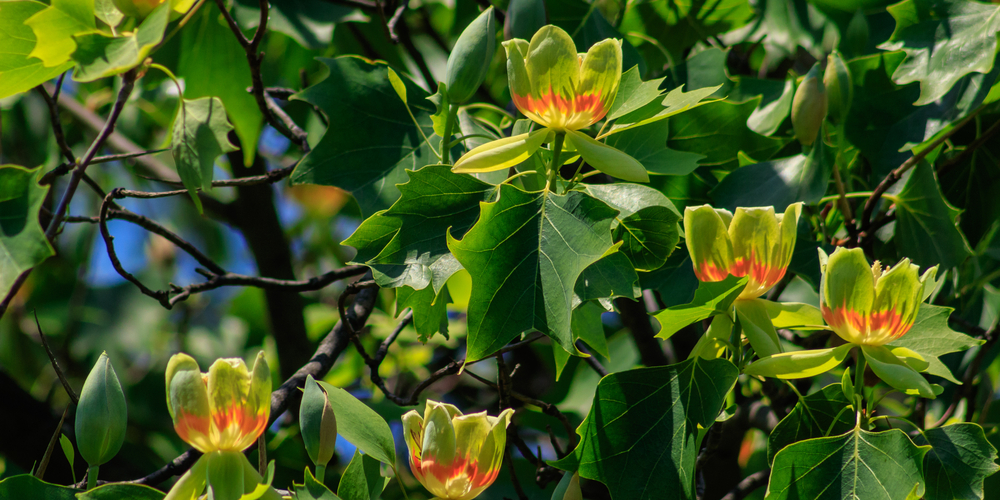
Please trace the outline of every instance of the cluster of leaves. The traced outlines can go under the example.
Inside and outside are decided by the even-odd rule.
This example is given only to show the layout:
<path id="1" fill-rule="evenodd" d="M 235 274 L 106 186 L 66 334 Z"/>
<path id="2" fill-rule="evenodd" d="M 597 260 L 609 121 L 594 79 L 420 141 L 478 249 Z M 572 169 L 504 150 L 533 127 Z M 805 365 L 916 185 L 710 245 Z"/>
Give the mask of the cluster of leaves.
<path id="1" fill-rule="evenodd" d="M 103 348 L 137 360 L 132 391 L 161 376 L 165 357 L 149 351 L 187 349 L 201 357 L 234 356 L 262 345 L 286 377 L 305 364 L 314 345 L 357 343 L 328 376 L 327 393 L 345 394 L 340 434 L 362 450 L 340 470 L 340 498 L 392 497 L 378 463 L 394 468 L 401 439 L 382 427 L 404 411 L 387 400 L 416 403 L 421 391 L 442 392 L 459 407 L 516 406 L 510 468 L 483 497 L 527 496 L 516 478 L 534 475 L 547 496 L 563 471 L 577 473 L 586 498 L 658 498 L 667 490 L 682 498 L 986 498 L 995 491 L 1000 348 L 1000 169 L 994 137 L 1000 126 L 999 6 L 964 0 L 629 2 L 570 0 L 489 1 L 503 27 L 476 40 L 529 39 L 546 23 L 567 31 L 580 53 L 606 38 L 622 39 L 623 75 L 604 119 L 579 132 L 640 162 L 650 182 L 621 182 L 561 142 L 536 147 L 504 170 L 454 173 L 452 163 L 478 147 L 533 131 L 511 103 L 504 48 L 485 55 L 451 45 L 465 30 L 482 29 L 477 2 L 322 2 L 164 2 L 141 18 L 125 17 L 110 0 L 7 0 L 0 3 L 0 101 L 3 161 L 39 168 L 0 166 L 0 362 L 18 390 L 46 396 L 53 408 L 69 403 L 34 382 L 45 371 L 23 313 L 34 308 L 76 366 Z M 861 247 L 871 261 L 939 266 L 937 286 L 908 334 L 888 346 L 914 353 L 936 399 L 898 392 L 871 375 L 824 325 L 819 309 L 820 250 Z M 699 283 L 682 240 L 681 214 L 687 206 L 784 208 L 803 201 L 792 261 L 783 280 L 761 301 L 734 306 L 747 279 Z M 138 278 L 123 270 L 143 263 L 113 253 L 108 219 L 131 213 L 114 201 L 130 195 L 100 186 L 160 186 L 167 175 L 192 202 L 143 208 L 170 250 L 150 250 Z M 278 279 L 360 264 L 381 291 L 367 329 L 335 337 L 348 294 L 341 285 L 314 287 L 231 277 L 243 253 L 243 236 L 262 276 Z M 747 375 L 757 355 L 825 348 L 838 353 L 821 361 L 834 371 L 789 382 Z M 109 485 L 82 493 L 21 475 L 11 457 L 0 490 L 12 497 L 46 487 L 53 498 L 109 498 L 163 495 L 141 486 Z M 142 466 L 154 469 L 184 449 L 164 442 L 162 416 L 133 441 Z M 273 485 L 292 485 L 305 459 L 282 443 L 295 432 L 285 428 L 271 441 L 278 456 Z M 840 80 L 820 111 L 800 104 L 808 70 Z M 497 384 L 486 389 L 464 383 L 457 366 L 497 357 Z M 116 286 L 101 292 L 84 270 L 108 250 Z M 470 103 L 454 95 L 453 67 L 479 67 Z M 141 155 L 133 168 L 86 169 L 106 151 Z M 60 111 L 82 125 L 98 111 L 113 117 L 94 140 L 78 126 L 64 129 Z M 307 468 L 300 498 L 336 498 Z M 390 392 L 379 368 L 384 358 L 398 371 L 389 388 L 416 388 L 409 401 Z M 820 132 L 815 142 L 801 140 L 802 122 L 811 120 Z M 157 293 L 141 282 L 196 282 Z M 163 414 L 161 393 L 142 405 L 148 415 Z M 369 407 L 333 385 L 373 394 Z M 254 175 L 281 188 L 272 191 L 239 181 Z M 94 248 L 94 232 L 72 223 L 97 222 L 104 237 Z M 237 295 L 213 288 L 256 283 Z M 213 219 L 233 225 L 235 236 L 204 221 Z M 415 481 L 397 475 L 403 491 L 418 491 Z M 133 144 L 169 144 L 169 155 Z M 421 383 L 459 377 L 445 388 Z M 350 429 L 379 422 L 377 434 Z M 147 474 L 122 467 L 121 480 Z M 175 257 L 175 245 L 196 261 Z M 577 433 L 548 430 L 561 423 Z M 363 351 L 377 345 L 376 362 Z"/>

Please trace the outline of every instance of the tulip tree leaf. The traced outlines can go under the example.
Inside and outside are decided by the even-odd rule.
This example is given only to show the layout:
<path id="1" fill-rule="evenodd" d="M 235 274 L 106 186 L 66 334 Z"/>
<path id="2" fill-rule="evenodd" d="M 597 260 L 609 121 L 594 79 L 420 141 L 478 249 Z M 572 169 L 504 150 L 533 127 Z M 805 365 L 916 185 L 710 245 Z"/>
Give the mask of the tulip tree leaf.
<path id="1" fill-rule="evenodd" d="M 48 8 L 44 3 L 33 1 L 12 1 L 0 3 L 0 46 L 5 47 L 0 55 L 0 99 L 29 90 L 38 85 L 55 77 L 72 67 L 72 63 L 66 62 L 47 68 L 40 58 L 28 56 L 36 46 L 36 37 L 31 27 L 24 24 L 27 19 L 39 12 Z"/>
<path id="2" fill-rule="evenodd" d="M 661 100 L 655 100 L 619 117 L 606 135 L 617 133 L 670 117 L 715 101 L 704 101 L 722 86 L 700 88 L 685 92 L 681 86 L 672 90 Z"/>
<path id="3" fill-rule="evenodd" d="M 295 500 L 342 500 L 326 487 L 322 481 L 316 478 L 308 467 L 304 471 L 304 484 L 293 484 L 292 499 Z"/>
<path id="4" fill-rule="evenodd" d="M 914 324 L 906 334 L 888 344 L 889 347 L 904 347 L 919 353 L 930 364 L 925 371 L 930 374 L 942 377 L 956 384 L 962 383 L 955 379 L 949 368 L 940 361 L 939 356 L 955 352 L 963 351 L 975 346 L 983 344 L 984 340 L 976 339 L 968 335 L 954 331 L 948 325 L 948 320 L 953 309 L 924 303 L 920 305 Z"/>
<path id="5" fill-rule="evenodd" d="M 598 385 L 590 412 L 576 432 L 582 437 L 574 453 L 552 465 L 569 470 L 577 468 L 581 477 L 600 481 L 608 487 L 613 499 L 645 499 L 664 498 L 664 492 L 671 492 L 669 498 L 695 499 L 695 464 L 701 441 L 700 428 L 706 429 L 713 424 L 725 405 L 726 396 L 735 384 L 740 370 L 726 359 L 707 360 L 694 358 L 669 366 L 642 368 L 612 374 L 603 378 Z"/>
<path id="6" fill-rule="evenodd" d="M 106 24 L 111 27 L 117 27 L 124 17 L 124 15 L 115 5 L 113 0 L 95 0 L 95 16 Z"/>
<path id="7" fill-rule="evenodd" d="M 333 119 L 320 142 L 297 166 L 291 177 L 293 184 L 308 183 L 336 186 L 352 192 L 366 214 L 393 203 L 400 195 L 395 185 L 406 180 L 405 170 L 416 170 L 438 161 L 388 80 L 387 67 L 384 63 L 371 63 L 361 58 L 348 56 L 334 59 L 320 59 L 331 71 L 327 78 L 292 97 L 319 106 L 330 117 L 356 117 L 349 120 Z M 407 88 L 409 106 L 424 132 L 429 138 L 433 133 L 430 115 L 434 113 L 433 105 L 426 100 L 427 93 L 407 78 L 403 78 Z M 440 138 L 431 137 L 432 145 L 436 145 Z"/>
<path id="8" fill-rule="evenodd" d="M 974 72 L 989 73 L 992 69 L 997 45 L 996 34 L 1000 29 L 1000 6 L 960 0 L 907 0 L 886 8 L 896 21 L 896 27 L 889 40 L 879 47 L 885 50 L 904 50 L 907 56 L 893 74 L 893 80 L 900 84 L 919 81 L 921 90 L 916 106 L 926 105 L 944 96 L 964 75 Z"/>
<path id="9" fill-rule="evenodd" d="M 839 435 L 852 429 L 855 425 L 856 415 L 845 395 L 840 384 L 831 384 L 812 394 L 806 396 L 795 405 L 791 412 L 780 421 L 768 437 L 768 462 L 772 463 L 776 454 L 787 446 L 804 440 L 825 437 L 829 435 Z"/>
<path id="10" fill-rule="evenodd" d="M 326 392 L 336 417 L 338 434 L 371 457 L 383 463 L 394 466 L 395 462 L 395 447 L 391 431 L 385 420 L 377 413 L 365 404 L 346 391 L 320 380 L 319 383 Z"/>
<path id="11" fill-rule="evenodd" d="M 446 233 L 449 229 L 454 237 L 462 237 L 478 218 L 480 203 L 491 201 L 497 192 L 497 187 L 478 180 L 468 175 L 453 173 L 447 165 L 432 165 L 416 171 L 408 171 L 409 181 L 399 186 L 400 197 L 389 209 L 378 212 L 365 220 L 343 244 L 357 248 L 358 252 L 352 261 L 370 267 L 377 283 L 383 287 L 409 286 L 418 290 L 431 286 L 437 294 L 452 274 L 461 269 L 461 265 L 448 250 Z"/>
<path id="12" fill-rule="evenodd" d="M 359 8 L 325 2 L 318 3 L 305 0 L 275 0 L 270 2 L 268 30 L 278 31 L 290 37 L 307 49 L 324 49 L 331 43 L 336 24 L 347 22 L 367 22 L 369 19 Z M 237 0 L 234 5 L 234 13 L 239 25 L 245 29 L 255 29 L 259 25 L 260 13 L 259 2 L 254 0 Z"/>
<path id="13" fill-rule="evenodd" d="M 35 180 L 39 171 L 12 165 L 0 166 L 0 297 L 6 296 L 17 276 L 23 272 L 32 268 L 54 254 L 54 250 L 48 241 L 38 219 L 40 209 L 48 191 L 47 187 L 39 186 Z"/>
<path id="14" fill-rule="evenodd" d="M 221 100 L 215 97 L 191 100 L 182 99 L 180 112 L 174 121 L 171 150 L 180 178 L 197 206 L 201 209 L 200 201 L 195 191 L 199 189 L 211 191 L 215 161 L 221 155 L 238 149 L 228 141 L 228 132 L 233 129 L 226 117 L 226 111 Z"/>
<path id="15" fill-rule="evenodd" d="M 907 249 L 907 255 L 915 263 L 923 267 L 928 267 L 940 264 L 943 270 L 949 269 L 961 263 L 971 252 L 963 234 L 959 230 L 956 221 L 959 211 L 950 205 L 943 197 L 933 169 L 927 162 L 921 161 L 916 166 L 900 192 L 894 199 L 897 217 L 895 237 L 898 247 Z"/>
<path id="16" fill-rule="evenodd" d="M 916 446 L 903 431 L 897 429 L 881 432 L 868 432 L 857 427 L 841 436 L 810 439 L 793 444 L 776 453 L 768 487 L 768 498 L 778 500 L 807 498 L 817 500 L 852 498 L 870 500 L 906 500 L 914 490 L 918 497 L 923 494 L 925 484 L 922 473 L 922 462 L 930 446 Z"/>
<path id="17" fill-rule="evenodd" d="M 676 57 L 681 56 L 683 51 L 708 37 L 730 31 L 744 25 L 753 18 L 754 13 L 748 0 L 722 0 L 709 2 L 688 0 L 674 1 L 661 1 L 637 3 L 625 10 L 621 29 L 625 32 L 647 33 L 656 37 L 660 45 Z"/>
<path id="18" fill-rule="evenodd" d="M 126 498 L 130 500 L 161 500 L 165 497 L 165 493 L 148 486 L 135 484 L 106 484 L 84 492 L 79 493 L 75 496 L 77 500 L 117 500 Z"/>
<path id="19" fill-rule="evenodd" d="M 792 102 L 795 90 L 795 83 L 793 79 L 788 79 L 783 82 L 778 81 L 744 77 L 739 79 L 737 84 L 730 93 L 727 99 L 734 102 L 745 102 L 761 96 L 758 106 L 749 117 L 747 122 L 748 128 L 761 135 L 770 136 L 774 134 L 790 115 Z"/>
<path id="20" fill-rule="evenodd" d="M 769 61 L 780 61 L 788 57 L 792 57 L 800 47 L 817 58 L 821 58 L 824 52 L 824 41 L 829 39 L 837 29 L 813 3 L 800 0 L 764 0 L 756 4 L 756 10 L 761 12 L 754 22 L 747 24 L 741 29 L 732 30 L 721 37 L 727 45 L 742 42 L 762 43 L 766 51 L 765 69 Z M 769 66 L 774 66 L 777 62 L 770 62 Z"/>
<path id="21" fill-rule="evenodd" d="M 757 98 L 745 103 L 732 103 L 725 101 L 713 101 L 671 119 L 670 137 L 666 145 L 672 149 L 698 153 L 706 156 L 701 165 L 717 166 L 728 169 L 737 167 L 737 154 L 741 151 L 752 158 L 768 158 L 782 146 L 782 140 L 760 135 L 747 128 L 747 120 L 757 107 Z"/>
<path id="22" fill-rule="evenodd" d="M 619 250 L 627 257 L 637 271 L 649 271 L 661 267 L 672 253 L 680 238 L 678 222 L 682 217 L 672 202 L 660 192 L 650 187 L 637 184 L 614 184 L 612 185 L 591 185 L 583 188 L 590 194 L 620 211 L 613 229 L 614 240 L 623 242 Z"/>
<path id="23" fill-rule="evenodd" d="M 557 195 L 547 191 L 528 193 L 507 184 L 501 186 L 497 202 L 483 204 L 479 221 L 459 241 L 449 234 L 449 248 L 471 275 L 473 286 L 468 313 L 467 361 L 474 361 L 493 353 L 526 330 L 536 329 L 550 336 L 569 352 L 576 353 L 570 329 L 574 285 L 585 268 L 600 259 L 612 246 L 610 225 L 617 212 L 605 203 L 578 191 Z"/>
<path id="24" fill-rule="evenodd" d="M 650 174 L 671 175 L 687 175 L 694 171 L 705 156 L 694 152 L 678 151 L 668 148 L 666 144 L 669 137 L 670 124 L 669 120 L 661 120 L 642 127 L 629 129 L 623 132 L 609 136 L 606 141 L 607 144 L 631 156 L 641 163 Z"/>
<path id="25" fill-rule="evenodd" d="M 78 47 L 71 57 L 79 64 L 73 75 L 74 80 L 87 82 L 122 73 L 135 67 L 144 61 L 153 48 L 162 41 L 171 10 L 170 2 L 165 2 L 154 9 L 132 33 L 116 36 L 111 36 L 100 32 L 77 35 L 75 39 Z"/>
<path id="26" fill-rule="evenodd" d="M 7 499 L 34 499 L 57 500 L 75 500 L 75 494 L 78 490 L 69 487 L 47 483 L 29 474 L 21 474 L 0 480 L 0 498 Z"/>
<path id="27" fill-rule="evenodd" d="M 374 500 L 378 499 L 389 479 L 381 476 L 380 462 L 356 450 L 354 455 L 343 474 L 337 489 L 337 495 L 343 500 Z"/>
<path id="28" fill-rule="evenodd" d="M 984 500 L 984 479 L 997 472 L 1000 468 L 996 463 L 997 451 L 987 440 L 982 427 L 976 424 L 962 423 L 934 428 L 914 436 L 914 442 L 932 447 L 924 458 L 924 476 L 927 482 L 926 492 L 924 498 L 928 500 Z"/>
<path id="29" fill-rule="evenodd" d="M 619 297 L 637 298 L 642 291 L 636 285 L 638 278 L 633 264 L 624 254 L 618 251 L 604 257 L 589 266 L 582 272 L 575 285 L 575 292 L 581 301 Z"/>
<path id="30" fill-rule="evenodd" d="M 220 10 L 211 2 L 207 2 L 181 31 L 181 48 L 177 71 L 177 76 L 184 79 L 184 97 L 190 99 L 202 97 L 218 97 L 223 103 L 239 139 L 246 166 L 250 166 L 254 160 L 258 141 L 263 125 L 263 117 L 254 98 L 247 90 L 252 84 L 250 71 L 244 51 L 225 22 L 219 22 Z"/>
<path id="31" fill-rule="evenodd" d="M 700 282 L 692 300 L 688 303 L 669 307 L 654 314 L 661 327 L 657 337 L 666 339 L 681 329 L 693 323 L 707 319 L 713 316 L 727 312 L 732 304 L 746 286 L 747 278 L 729 275 L 726 279 L 716 282 Z"/>
<path id="32" fill-rule="evenodd" d="M 92 32 L 96 31 L 94 0 L 53 0 L 49 7 L 33 15 L 24 22 L 31 28 L 37 41 L 28 57 L 38 58 L 43 62 L 46 68 L 64 65 L 78 47 L 73 35 Z"/>
<path id="33" fill-rule="evenodd" d="M 665 78 L 647 81 L 642 81 L 638 67 L 634 66 L 623 73 L 619 85 L 616 95 L 607 115 L 607 119 L 612 120 L 644 106 L 652 102 L 662 95 L 662 91 L 659 87 Z"/>
<path id="34" fill-rule="evenodd" d="M 777 212 L 783 212 L 788 205 L 800 201 L 810 204 L 818 202 L 826 192 L 832 174 L 833 152 L 819 139 L 808 154 L 800 154 L 796 156 L 742 166 L 730 173 L 710 192 L 718 207 L 734 211 L 736 207 L 755 206 L 773 206 Z"/>
<path id="35" fill-rule="evenodd" d="M 396 288 L 396 307 L 397 315 L 406 308 L 411 308 L 413 316 L 413 326 L 422 342 L 426 342 L 430 337 L 439 332 L 448 338 L 448 324 L 447 305 L 451 300 L 447 287 L 442 287 L 440 293 L 435 293 L 433 286 L 417 290 L 407 286 Z"/>

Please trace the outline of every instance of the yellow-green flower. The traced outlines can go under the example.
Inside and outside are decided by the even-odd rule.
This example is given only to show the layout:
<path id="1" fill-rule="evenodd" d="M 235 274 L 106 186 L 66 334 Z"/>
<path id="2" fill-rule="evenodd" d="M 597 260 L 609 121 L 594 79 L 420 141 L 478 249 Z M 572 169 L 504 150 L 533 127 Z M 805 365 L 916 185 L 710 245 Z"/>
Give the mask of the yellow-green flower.
<path id="1" fill-rule="evenodd" d="M 557 26 L 547 25 L 538 30 L 530 41 L 515 39 L 505 42 L 509 86 L 514 103 L 523 114 L 543 128 L 531 132 L 497 140 L 472 149 L 456 162 L 453 171 L 461 173 L 477 173 L 505 169 L 525 161 L 544 143 L 554 141 L 557 134 L 565 134 L 566 148 L 573 150 L 589 164 L 607 174 L 624 180 L 645 182 L 649 180 L 645 168 L 634 158 L 579 131 L 594 124 L 606 116 L 616 96 L 622 73 L 622 49 L 620 40 L 607 39 L 595 44 L 584 54 L 579 54 L 570 35 Z"/>
<path id="2" fill-rule="evenodd" d="M 714 209 L 708 205 L 686 208 L 684 216 L 685 239 L 692 261 L 695 273 L 699 280 L 707 282 L 721 281 L 729 275 L 748 278 L 748 284 L 740 295 L 740 299 L 756 298 L 764 294 L 783 278 L 790 263 L 795 243 L 797 225 L 802 203 L 795 203 L 788 206 L 783 214 L 776 214 L 773 207 L 737 208 L 734 214 L 722 209 Z"/>
<path id="3" fill-rule="evenodd" d="M 237 500 L 243 495 L 253 491 L 261 481 L 261 477 L 241 452 L 255 443 L 267 426 L 270 410 L 271 382 L 270 371 L 261 351 L 257 357 L 251 372 L 241 358 L 217 359 L 206 373 L 201 373 L 197 362 L 187 354 L 177 353 L 169 360 L 166 373 L 167 404 L 177 433 L 185 441 L 204 454 L 189 471 L 182 476 L 167 495 L 165 500 L 193 500 L 198 498 L 208 489 L 212 489 L 214 500 Z M 272 488 L 262 498 L 275 500 L 280 498 Z"/>
<path id="4" fill-rule="evenodd" d="M 506 440 L 506 432 L 513 410 L 507 408 L 498 417 L 488 416 L 485 411 L 464 416 L 455 406 L 428 400 L 423 416 L 413 410 L 403 416 L 404 435 L 408 449 L 411 471 L 420 483 L 437 498 L 443 500 L 471 500 L 479 495 L 494 482 L 499 472 Z"/>

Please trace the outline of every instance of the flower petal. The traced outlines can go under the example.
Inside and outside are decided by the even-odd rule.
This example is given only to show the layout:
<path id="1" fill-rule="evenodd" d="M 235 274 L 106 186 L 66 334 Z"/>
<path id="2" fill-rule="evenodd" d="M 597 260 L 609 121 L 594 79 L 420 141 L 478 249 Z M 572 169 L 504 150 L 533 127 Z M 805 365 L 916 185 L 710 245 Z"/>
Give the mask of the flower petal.
<path id="1" fill-rule="evenodd" d="M 452 168 L 453 173 L 482 173 L 505 169 L 518 164 L 526 160 L 541 146 L 550 131 L 546 129 L 541 129 L 532 132 L 493 141 L 475 148 L 468 152 L 459 159 Z"/>
<path id="2" fill-rule="evenodd" d="M 749 277 L 748 285 L 741 294 L 740 298 L 756 298 L 766 292 L 784 276 L 787 264 L 775 258 L 775 250 L 781 250 L 781 235 L 773 207 L 761 207 L 759 208 L 737 208 L 728 229 L 729 236 L 733 246 L 733 264 L 730 269 L 730 274 Z"/>
<path id="3" fill-rule="evenodd" d="M 604 173 L 623 180 L 637 182 L 647 182 L 649 178 L 645 168 L 636 159 L 621 151 L 598 141 L 576 130 L 567 130 L 566 138 L 577 150 L 586 162 Z"/>
<path id="4" fill-rule="evenodd" d="M 425 415 L 423 438 L 421 446 L 421 459 L 423 463 L 432 462 L 438 467 L 449 467 L 455 459 L 457 442 L 455 429 L 452 423 L 452 415 L 446 405 L 428 401 L 428 409 Z"/>
<path id="5" fill-rule="evenodd" d="M 759 359 L 751 364 L 744 370 L 745 374 L 786 379 L 806 378 L 824 373 L 840 365 L 854 346 L 850 344 L 845 344 L 835 348 L 799 351 L 777 354 Z"/>
<path id="6" fill-rule="evenodd" d="M 691 257 L 695 273 L 700 281 L 713 282 L 725 279 L 733 262 L 733 246 L 730 240 L 726 225 L 721 215 L 709 205 L 685 208 L 684 219 L 685 241 Z"/>
<path id="7" fill-rule="evenodd" d="M 177 433 L 186 442 L 203 452 L 211 451 L 215 448 L 211 440 L 211 411 L 206 384 L 197 362 L 187 354 L 179 353 L 171 357 L 166 372 L 168 407 Z"/>
<path id="8" fill-rule="evenodd" d="M 592 119 L 591 124 L 603 118 L 607 113 L 615 98 L 622 73 L 622 54 L 621 41 L 614 39 L 606 39 L 590 47 L 581 64 L 581 79 L 577 92 L 577 96 L 593 96 L 596 102 L 591 111 Z"/>
<path id="9" fill-rule="evenodd" d="M 867 332 L 867 322 L 872 310 L 875 297 L 875 286 L 873 274 L 861 248 L 847 249 L 839 246 L 827 259 L 826 265 L 822 267 L 820 290 L 820 298 L 821 310 L 824 318 L 833 331 L 849 342 L 862 343 Z"/>

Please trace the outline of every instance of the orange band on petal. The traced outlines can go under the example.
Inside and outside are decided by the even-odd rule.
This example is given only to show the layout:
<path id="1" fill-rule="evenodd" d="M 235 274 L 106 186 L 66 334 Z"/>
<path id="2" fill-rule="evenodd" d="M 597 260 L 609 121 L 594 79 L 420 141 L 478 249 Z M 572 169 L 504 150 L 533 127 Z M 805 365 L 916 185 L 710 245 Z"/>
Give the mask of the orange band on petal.
<path id="1" fill-rule="evenodd" d="M 530 95 L 522 96 L 512 93 L 512 98 L 516 107 L 526 115 L 543 125 L 551 128 L 575 130 L 586 127 L 595 123 L 605 116 L 607 112 L 598 94 L 592 93 L 578 95 L 566 99 L 551 89 L 536 99 Z"/>
<path id="2" fill-rule="evenodd" d="M 845 307 L 839 307 L 832 310 L 824 304 L 821 307 L 822 316 L 834 332 L 846 340 L 853 343 L 873 345 L 881 345 L 901 337 L 912 327 L 912 323 L 905 322 L 900 314 L 893 310 L 878 311 L 865 315 Z"/>
<path id="3" fill-rule="evenodd" d="M 724 280 L 729 275 L 729 270 L 722 269 L 709 262 L 705 262 L 695 267 L 695 274 L 700 281 L 707 282 L 715 282 Z"/>
<path id="4" fill-rule="evenodd" d="M 747 296 L 752 295 L 756 297 L 768 290 L 780 281 L 785 275 L 787 268 L 773 266 L 761 260 L 757 259 L 752 253 L 749 258 L 737 257 L 729 273 L 737 277 L 749 276 L 749 281 L 745 293 L 740 296 Z"/>

